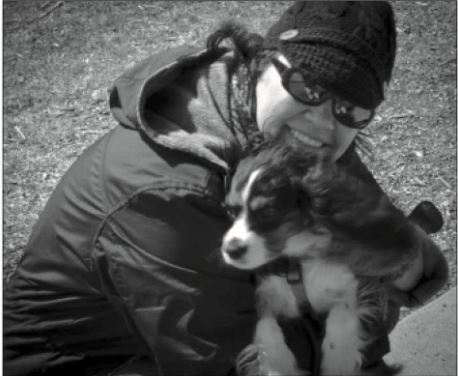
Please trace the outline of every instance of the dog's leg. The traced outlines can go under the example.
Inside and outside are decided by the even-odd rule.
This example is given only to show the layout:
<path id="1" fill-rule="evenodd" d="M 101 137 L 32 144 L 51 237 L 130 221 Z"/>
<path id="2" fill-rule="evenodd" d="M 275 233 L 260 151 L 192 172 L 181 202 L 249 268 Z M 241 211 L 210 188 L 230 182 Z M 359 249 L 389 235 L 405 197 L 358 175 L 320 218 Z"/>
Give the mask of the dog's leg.
<path id="1" fill-rule="evenodd" d="M 357 286 L 355 282 L 346 292 L 344 299 L 335 304 L 330 310 L 326 323 L 326 333 L 322 345 L 322 358 L 321 367 L 322 375 L 359 375 L 362 362 L 362 354 L 360 351 L 364 345 L 362 329 L 358 315 L 357 292 Z"/>
<path id="2" fill-rule="evenodd" d="M 286 375 L 297 376 L 305 376 L 311 373 L 299 369 L 294 355 L 286 344 L 284 336 L 280 326 L 278 324 L 276 318 L 272 315 L 265 315 L 260 318 L 257 324 L 255 336 L 255 342 L 258 346 L 260 350 L 260 362 L 263 369 L 263 375 L 274 376 L 282 376 Z"/>

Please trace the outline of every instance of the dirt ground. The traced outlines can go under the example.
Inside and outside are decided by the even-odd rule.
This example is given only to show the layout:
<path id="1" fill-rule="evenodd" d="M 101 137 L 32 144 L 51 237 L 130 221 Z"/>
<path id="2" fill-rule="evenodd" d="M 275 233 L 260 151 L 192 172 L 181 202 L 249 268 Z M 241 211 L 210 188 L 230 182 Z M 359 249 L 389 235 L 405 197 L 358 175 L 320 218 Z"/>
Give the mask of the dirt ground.
<path id="1" fill-rule="evenodd" d="M 3 205 L 4 281 L 8 279 L 20 258 L 33 225 L 56 184 L 69 166 L 89 144 L 116 125 L 110 114 L 107 101 L 107 91 L 115 78 L 134 63 L 155 52 L 185 43 L 203 47 L 207 35 L 224 19 L 233 18 L 262 34 L 289 3 L 285 2 L 243 1 L 219 2 L 129 1 L 3 1 L 3 99 Z M 398 37 L 398 53 L 392 81 L 387 91 L 387 97 L 369 129 L 375 155 L 368 163 L 376 178 L 400 208 L 407 213 L 421 200 L 431 200 L 440 210 L 445 220 L 443 229 L 433 236 L 448 259 L 451 275 L 449 283 L 439 295 L 456 284 L 456 12 L 456 1 L 403 1 L 393 3 L 396 13 Z"/>

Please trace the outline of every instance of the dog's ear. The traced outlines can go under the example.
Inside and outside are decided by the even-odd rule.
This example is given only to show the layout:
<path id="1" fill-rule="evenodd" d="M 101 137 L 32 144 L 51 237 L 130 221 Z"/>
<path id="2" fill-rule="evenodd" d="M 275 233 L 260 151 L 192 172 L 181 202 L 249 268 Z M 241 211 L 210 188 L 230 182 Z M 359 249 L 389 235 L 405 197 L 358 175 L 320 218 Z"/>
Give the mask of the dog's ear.
<path id="1" fill-rule="evenodd" d="M 302 186 L 301 188 L 296 190 L 296 202 L 297 206 L 304 215 L 309 215 L 311 206 L 310 197 L 307 192 Z"/>
<path id="2" fill-rule="evenodd" d="M 298 193 L 298 198 L 303 209 L 306 213 L 326 211 L 327 212 L 328 207 L 332 200 L 330 200 L 330 194 L 335 183 L 333 179 L 336 171 L 334 166 L 325 163 L 321 160 L 315 160 L 315 164 L 307 166 L 306 173 L 300 175 L 294 183 L 295 188 Z"/>
<path id="3" fill-rule="evenodd" d="M 303 178 L 299 176 L 295 176 L 290 178 L 292 190 L 293 190 L 292 194 L 294 194 L 295 202 L 295 207 L 301 211 L 303 218 L 307 218 L 310 216 L 311 204 L 311 196 L 307 189 L 306 185 L 303 184 Z"/>

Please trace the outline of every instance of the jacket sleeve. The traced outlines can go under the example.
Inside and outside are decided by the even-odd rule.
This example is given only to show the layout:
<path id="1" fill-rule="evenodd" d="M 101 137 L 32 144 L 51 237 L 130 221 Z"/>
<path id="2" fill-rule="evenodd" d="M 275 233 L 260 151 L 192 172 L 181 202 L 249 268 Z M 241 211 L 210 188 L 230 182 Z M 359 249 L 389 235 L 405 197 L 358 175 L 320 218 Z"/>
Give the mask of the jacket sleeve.
<path id="1" fill-rule="evenodd" d="M 422 264 L 422 268 L 417 272 L 418 276 L 415 276 L 415 281 L 410 288 L 406 290 L 400 287 L 407 282 L 404 281 L 412 278 L 410 275 L 402 276 L 397 280 L 393 281 L 388 288 L 389 294 L 391 299 L 400 305 L 408 307 L 418 307 L 428 302 L 440 289 L 444 287 L 448 280 L 448 264 L 446 259 L 439 248 L 429 236 L 416 224 L 412 225 L 419 241 L 419 258 Z"/>
<path id="2" fill-rule="evenodd" d="M 200 195 L 182 191 L 158 189 L 138 195 L 108 219 L 99 238 L 94 256 L 94 261 L 105 293 L 123 315 L 135 337 L 144 345 L 145 351 L 156 362 L 158 375 L 225 375 L 233 365 L 233 360 L 238 352 L 250 342 L 255 318 L 253 288 L 246 273 L 231 270 L 223 265 L 219 257 L 219 246 L 221 237 L 227 225 L 226 219 L 217 205 L 212 205 Z"/>
<path id="3" fill-rule="evenodd" d="M 446 283 L 448 279 L 448 265 L 446 260 L 440 249 L 423 229 L 412 221 L 412 228 L 416 235 L 418 242 L 418 252 L 423 261 L 423 269 L 420 273 L 421 276 L 416 284 L 415 283 L 409 291 L 401 291 L 394 286 L 390 286 L 388 290 L 390 298 L 396 303 L 402 306 L 412 307 L 419 306 L 425 303 L 439 291 Z M 362 179 L 372 184 L 382 191 L 378 183 L 361 160 L 353 147 L 351 147 L 338 162 L 343 164 L 356 174 Z"/>

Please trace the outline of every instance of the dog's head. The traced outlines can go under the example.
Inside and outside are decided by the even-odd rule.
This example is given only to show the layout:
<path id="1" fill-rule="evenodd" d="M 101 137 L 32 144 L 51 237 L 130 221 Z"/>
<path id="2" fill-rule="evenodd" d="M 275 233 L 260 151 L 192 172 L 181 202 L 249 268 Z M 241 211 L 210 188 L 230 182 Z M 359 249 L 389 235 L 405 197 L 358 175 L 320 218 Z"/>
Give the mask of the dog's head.
<path id="1" fill-rule="evenodd" d="M 313 174 L 313 170 L 318 170 L 320 163 L 315 155 L 309 154 L 300 155 L 289 150 L 271 145 L 263 145 L 256 154 L 243 159 L 239 164 L 231 182 L 231 187 L 226 199 L 226 205 L 233 219 L 233 224 L 224 236 L 222 249 L 224 260 L 229 264 L 242 269 L 252 269 L 260 266 L 279 256 L 294 253 L 298 247 L 304 248 L 307 241 L 308 249 L 318 249 L 326 246 L 329 240 L 329 235 L 324 231 L 320 231 L 310 222 L 309 209 L 310 204 L 308 196 L 303 194 L 301 186 L 301 176 L 295 170 L 303 171 L 302 176 L 306 174 Z"/>
<path id="2" fill-rule="evenodd" d="M 255 154 L 241 160 L 233 177 L 230 190 L 226 199 L 226 205 L 233 218 L 233 224 L 223 238 L 222 252 L 225 262 L 241 269 L 252 269 L 257 268 L 280 256 L 297 258 L 316 257 L 325 257 L 348 263 L 356 269 L 362 269 L 367 274 L 383 274 L 392 271 L 404 257 L 412 257 L 413 242 L 412 231 L 403 214 L 393 206 L 379 188 L 341 166 L 325 161 L 315 154 L 307 151 L 302 152 L 281 146 L 266 144 L 257 150 Z"/>

